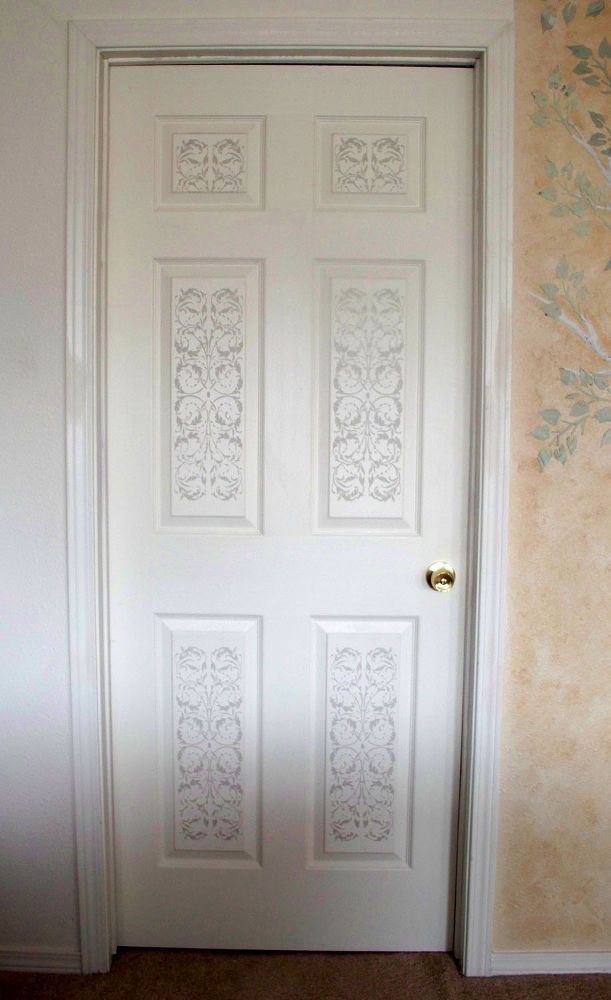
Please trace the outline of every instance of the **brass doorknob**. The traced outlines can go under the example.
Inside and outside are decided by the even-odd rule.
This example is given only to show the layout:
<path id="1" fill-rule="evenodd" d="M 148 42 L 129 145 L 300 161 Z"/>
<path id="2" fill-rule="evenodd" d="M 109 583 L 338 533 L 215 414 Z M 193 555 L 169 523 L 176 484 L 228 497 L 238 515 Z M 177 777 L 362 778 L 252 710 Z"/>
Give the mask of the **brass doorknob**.
<path id="1" fill-rule="evenodd" d="M 454 584 L 456 576 L 455 569 L 449 564 L 442 561 L 431 564 L 428 568 L 426 574 L 426 579 L 429 586 L 434 590 L 440 592 L 445 592 L 451 590 Z"/>

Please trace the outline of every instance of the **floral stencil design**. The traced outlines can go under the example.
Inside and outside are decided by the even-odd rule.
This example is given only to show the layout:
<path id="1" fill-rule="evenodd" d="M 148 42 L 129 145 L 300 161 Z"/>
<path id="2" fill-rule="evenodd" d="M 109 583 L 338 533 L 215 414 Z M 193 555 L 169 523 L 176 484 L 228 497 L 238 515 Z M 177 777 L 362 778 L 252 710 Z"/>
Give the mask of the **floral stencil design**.
<path id="1" fill-rule="evenodd" d="M 193 501 L 208 497 L 223 501 L 232 501 L 242 495 L 244 320 L 244 296 L 241 290 L 220 285 L 215 288 L 208 282 L 208 287 L 180 286 L 174 297 L 173 312 L 174 444 L 173 468 L 174 490 L 181 500 Z"/>
<path id="2" fill-rule="evenodd" d="M 339 289 L 334 300 L 332 334 L 331 491 L 340 499 L 349 503 L 365 496 L 382 503 L 396 499 L 400 496 L 402 484 L 401 467 L 403 432 L 403 401 L 405 334 L 405 301 L 400 282 L 373 290 L 367 279 Z"/>
<path id="3" fill-rule="evenodd" d="M 214 846 L 215 842 L 234 842 L 242 836 L 242 806 L 244 793 L 242 774 L 242 706 L 242 657 L 236 648 L 222 646 L 209 652 L 191 644 L 182 648 L 175 654 L 174 679 L 176 806 L 177 833 L 187 841 L 201 841 L 203 846 Z"/>
<path id="4" fill-rule="evenodd" d="M 240 193 L 246 191 L 246 137 L 242 135 L 199 135 L 174 135 L 174 148 L 173 191 L 178 192 L 215 193 Z"/>
<path id="5" fill-rule="evenodd" d="M 406 164 L 407 156 L 405 140 L 401 137 L 361 135 L 357 136 L 333 135 L 333 176 L 332 189 L 334 193 L 405 193 L 407 189 Z"/>
<path id="6" fill-rule="evenodd" d="M 389 840 L 393 833 L 394 782 L 396 753 L 397 655 L 391 648 L 376 646 L 365 653 L 346 645 L 332 653 L 329 660 L 327 834 L 331 841 L 346 843 L 358 840 L 367 843 L 379 843 Z"/>

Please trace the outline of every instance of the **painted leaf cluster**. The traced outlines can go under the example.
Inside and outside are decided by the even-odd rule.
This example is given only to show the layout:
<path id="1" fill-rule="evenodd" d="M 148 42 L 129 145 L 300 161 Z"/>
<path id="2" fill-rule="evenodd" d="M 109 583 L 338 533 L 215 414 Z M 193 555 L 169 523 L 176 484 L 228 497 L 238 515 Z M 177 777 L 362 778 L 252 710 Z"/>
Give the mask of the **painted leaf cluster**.
<path id="1" fill-rule="evenodd" d="M 547 4 L 539 16 L 542 32 L 551 31 L 558 22 L 568 25 L 572 22 L 580 9 L 587 17 L 596 17 L 605 11 L 606 5 L 605 0 L 587 0 L 587 3 L 579 3 L 579 0 L 563 0 L 559 3 L 549 3 L 548 0 L 542 0 Z"/>
<path id="2" fill-rule="evenodd" d="M 552 460 L 564 465 L 570 456 L 574 454 L 586 432 L 602 431 L 598 442 L 602 448 L 611 444 L 611 379 L 607 374 L 562 368 L 560 372 L 560 380 L 570 391 L 565 394 L 562 410 L 552 407 L 540 411 L 541 420 L 530 434 L 542 444 L 537 457 L 541 472 Z"/>
<path id="3" fill-rule="evenodd" d="M 545 174 L 549 182 L 539 193 L 545 200 L 553 204 L 550 213 L 555 218 L 572 217 L 574 232 L 581 236 L 590 236 L 596 223 L 600 223 L 606 228 L 611 230 L 611 200 L 608 186 L 595 186 L 585 172 L 576 170 L 572 162 L 568 162 L 561 165 L 547 158 L 544 165 Z"/>
<path id="4" fill-rule="evenodd" d="M 588 46 L 578 44 L 567 47 L 579 61 L 573 68 L 573 73 L 583 78 L 583 82 L 592 87 L 601 88 L 602 92 L 607 94 L 611 92 L 611 78 L 609 72 L 608 61 L 611 56 L 611 46 L 605 35 L 596 51 Z"/>

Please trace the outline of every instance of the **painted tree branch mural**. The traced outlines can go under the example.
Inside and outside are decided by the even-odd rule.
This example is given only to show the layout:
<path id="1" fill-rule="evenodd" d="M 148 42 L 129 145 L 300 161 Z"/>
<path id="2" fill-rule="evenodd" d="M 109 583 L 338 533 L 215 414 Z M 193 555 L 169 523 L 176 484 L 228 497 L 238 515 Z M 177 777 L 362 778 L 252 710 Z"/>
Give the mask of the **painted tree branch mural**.
<path id="1" fill-rule="evenodd" d="M 586 303 L 588 292 L 584 279 L 584 271 L 571 271 L 567 259 L 563 258 L 558 264 L 555 270 L 555 280 L 542 283 L 540 288 L 543 293 L 530 292 L 531 296 L 543 305 L 544 315 L 557 321 L 574 333 L 605 362 L 611 362 L 611 352 L 606 350 L 601 341 L 601 336 L 595 323 L 587 312 Z M 605 372 L 601 374 L 611 374 L 611 372 Z"/>
<path id="2" fill-rule="evenodd" d="M 594 45 L 576 44 L 566 45 L 573 66 L 562 68 L 558 65 L 549 73 L 544 88 L 532 92 L 534 107 L 530 117 L 534 125 L 549 131 L 557 150 L 559 137 L 562 142 L 562 157 L 550 154 L 543 163 L 544 183 L 538 193 L 549 206 L 550 215 L 568 225 L 572 233 L 584 240 L 611 231 L 611 130 L 606 111 L 611 88 L 611 43 L 604 37 Z M 582 438 L 601 447 L 611 446 L 611 338 L 601 319 L 589 305 L 590 293 L 584 274 L 589 270 L 591 283 L 592 245 L 586 242 L 587 249 L 579 263 L 562 256 L 551 275 L 542 275 L 540 285 L 529 292 L 544 314 L 557 328 L 571 334 L 591 350 L 594 370 L 570 367 L 560 368 L 560 384 L 563 391 L 556 404 L 539 412 L 540 420 L 531 432 L 539 447 L 537 458 L 541 471 L 554 461 L 563 466 L 575 452 Z M 576 17 L 595 18 L 606 10 L 605 0 L 593 0 L 585 5 L 575 2 L 546 3 L 540 17 L 541 31 L 564 30 Z M 606 240 L 607 251 L 595 274 L 597 300 L 611 268 L 610 242 Z"/>

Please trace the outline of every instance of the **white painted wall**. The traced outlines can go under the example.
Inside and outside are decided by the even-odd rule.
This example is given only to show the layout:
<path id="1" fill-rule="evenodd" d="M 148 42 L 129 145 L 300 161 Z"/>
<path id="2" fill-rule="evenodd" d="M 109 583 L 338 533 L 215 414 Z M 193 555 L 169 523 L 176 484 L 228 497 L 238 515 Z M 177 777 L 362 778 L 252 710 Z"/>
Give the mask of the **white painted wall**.
<path id="1" fill-rule="evenodd" d="M 290 16 L 309 17 L 379 17 L 450 18 L 459 12 L 461 17 L 467 17 L 511 20 L 513 16 L 513 0 L 332 0 L 229 0 L 38 0 L 39 6 L 45 8 L 58 20 L 72 19 L 141 18 L 237 17 L 286 17 Z"/>
<path id="2" fill-rule="evenodd" d="M 0 0 L 0 185 L 1 197 L 0 326 L 0 452 L 4 464 L 0 482 L 0 631 L 0 660 L 3 682 L 0 709 L 0 959 L 2 950 L 53 949 L 67 952 L 78 947 L 71 784 L 67 644 L 64 467 L 64 251 L 65 217 L 66 23 L 67 18 L 239 16 L 432 16 L 453 16 L 457 0 L 334 0 L 214 0 L 38 0 Z M 460 0 L 461 13 L 499 18 L 513 17 L 513 0 Z"/>
<path id="3" fill-rule="evenodd" d="M 68 693 L 64 459 L 64 281 L 66 73 L 66 30 L 27 0 L 0 0 L 0 186 L 1 196 L 0 287 L 0 448 L 3 469 L 0 479 L 0 663 L 2 686 L 0 713 L 0 947 L 53 946 L 68 950 L 77 946 Z"/>

